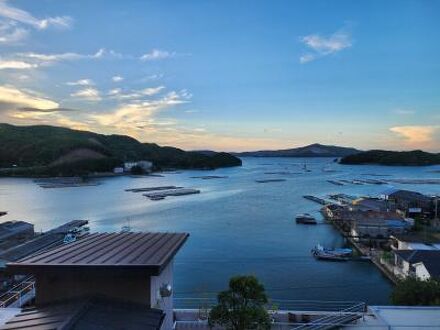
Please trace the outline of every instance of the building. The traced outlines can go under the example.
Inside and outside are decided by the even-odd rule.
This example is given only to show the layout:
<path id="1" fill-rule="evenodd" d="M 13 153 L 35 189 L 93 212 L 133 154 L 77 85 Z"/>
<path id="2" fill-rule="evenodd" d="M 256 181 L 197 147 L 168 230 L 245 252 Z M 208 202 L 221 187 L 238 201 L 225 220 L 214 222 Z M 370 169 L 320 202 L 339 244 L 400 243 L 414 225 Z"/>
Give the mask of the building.
<path id="1" fill-rule="evenodd" d="M 368 211 L 385 212 L 390 211 L 388 204 L 385 200 L 377 198 L 360 198 L 353 201 L 352 204 L 351 208 L 354 210 L 364 211 Z"/>
<path id="2" fill-rule="evenodd" d="M 440 250 L 393 250 L 394 258 L 394 274 L 402 278 L 413 276 L 421 280 L 427 280 L 433 278 L 440 278 Z"/>
<path id="3" fill-rule="evenodd" d="M 149 161 L 143 160 L 139 161 L 124 162 L 124 171 L 126 172 L 130 172 L 133 167 L 138 166 L 145 172 L 148 173 L 152 171 L 153 167 L 153 163 Z"/>
<path id="4" fill-rule="evenodd" d="M 116 174 L 123 174 L 124 172 L 124 168 L 122 167 L 116 167 L 113 169 L 113 173 Z"/>
<path id="5" fill-rule="evenodd" d="M 121 329 L 117 325 L 125 321 L 126 329 L 130 329 L 129 324 L 136 321 L 150 322 L 152 318 L 160 323 L 134 328 L 157 329 L 171 329 L 173 321 L 173 258 L 189 236 L 185 233 L 97 233 L 63 246 L 7 264 L 8 270 L 14 274 L 34 274 L 36 291 L 35 303 L 37 315 L 45 315 L 67 309 L 62 322 L 68 322 L 70 317 L 74 318 L 76 323 L 94 319 L 91 315 L 95 313 L 102 318 L 102 324 L 95 324 L 96 328 L 109 329 Z M 94 329 L 93 325 L 85 328 L 78 325 L 67 329 Z M 107 321 L 114 319 L 114 327 Z"/>
<path id="6" fill-rule="evenodd" d="M 30 223 L 23 221 L 7 221 L 0 224 L 0 251 L 5 250 L 10 247 L 18 244 L 32 238 L 35 234 L 34 229 L 34 225 Z"/>
<path id="7" fill-rule="evenodd" d="M 407 217 L 414 216 L 422 216 L 431 217 L 433 213 L 434 207 L 434 203 L 433 198 L 414 191 L 404 190 L 390 189 L 383 194 L 384 197 L 390 205 Z"/>
<path id="8" fill-rule="evenodd" d="M 422 234 L 416 233 L 410 233 L 406 234 L 398 235 L 398 234 L 390 236 L 391 242 L 391 248 L 395 250 L 440 250 L 440 241 L 434 237 Z"/>

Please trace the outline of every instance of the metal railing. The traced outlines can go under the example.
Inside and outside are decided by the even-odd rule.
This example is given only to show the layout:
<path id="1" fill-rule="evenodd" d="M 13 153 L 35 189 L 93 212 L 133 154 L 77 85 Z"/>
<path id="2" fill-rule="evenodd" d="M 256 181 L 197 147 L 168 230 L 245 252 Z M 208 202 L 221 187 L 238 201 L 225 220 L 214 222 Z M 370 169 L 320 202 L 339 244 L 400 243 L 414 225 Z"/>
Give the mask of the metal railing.
<path id="1" fill-rule="evenodd" d="M 35 296 L 35 280 L 33 276 L 31 276 L 26 278 L 22 281 L 0 296 L 0 308 L 13 307 L 21 307 Z"/>

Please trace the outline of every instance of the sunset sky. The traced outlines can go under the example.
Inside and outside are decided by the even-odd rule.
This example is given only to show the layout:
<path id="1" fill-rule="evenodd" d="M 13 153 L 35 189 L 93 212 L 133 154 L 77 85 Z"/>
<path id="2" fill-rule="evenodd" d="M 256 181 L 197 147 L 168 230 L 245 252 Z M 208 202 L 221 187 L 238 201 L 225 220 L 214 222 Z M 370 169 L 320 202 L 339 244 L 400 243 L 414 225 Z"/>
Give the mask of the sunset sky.
<path id="1" fill-rule="evenodd" d="M 196 1 L 192 1 L 28 0 L 0 1 L 0 121 L 20 125 L 47 124 L 106 133 L 128 134 L 140 140 L 189 149 L 208 149 L 230 151 L 285 148 L 317 142 L 369 149 L 376 148 L 403 150 L 419 148 L 440 153 L 440 1 L 350 1 Z"/>

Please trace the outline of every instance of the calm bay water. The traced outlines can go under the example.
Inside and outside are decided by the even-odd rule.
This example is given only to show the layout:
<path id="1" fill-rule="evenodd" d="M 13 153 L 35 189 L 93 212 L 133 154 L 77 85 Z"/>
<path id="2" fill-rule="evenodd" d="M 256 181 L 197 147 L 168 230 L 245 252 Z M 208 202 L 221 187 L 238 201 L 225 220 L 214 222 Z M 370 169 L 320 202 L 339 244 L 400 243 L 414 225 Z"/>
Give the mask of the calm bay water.
<path id="1" fill-rule="evenodd" d="M 317 261 L 310 256 L 310 249 L 318 243 L 330 246 L 342 246 L 344 242 L 339 233 L 329 225 L 323 223 L 316 226 L 295 225 L 294 218 L 297 213 L 309 212 L 320 218 L 319 205 L 301 198 L 306 194 L 322 196 L 331 193 L 343 192 L 349 194 L 378 194 L 389 187 L 384 185 L 357 185 L 335 186 L 325 180 L 333 179 L 376 178 L 364 174 L 389 175 L 393 178 L 435 178 L 440 167 L 417 167 L 349 166 L 334 164 L 331 159 L 243 158 L 243 167 L 223 169 L 212 171 L 187 171 L 166 174 L 162 177 L 131 178 L 127 177 L 100 179 L 101 185 L 88 187 L 55 189 L 44 189 L 37 186 L 31 179 L 0 178 L 0 210 L 10 211 L 2 220 L 24 220 L 34 223 L 36 230 L 46 230 L 73 219 L 89 219 L 92 231 L 118 231 L 129 222 L 134 231 L 182 231 L 190 233 L 189 239 L 175 260 L 175 293 L 177 297 L 198 297 L 213 296 L 218 291 L 224 289 L 230 276 L 238 274 L 256 274 L 263 283 L 272 298 L 285 299 L 360 300 L 373 304 L 387 304 L 391 285 L 372 264 L 365 262 L 334 263 Z M 148 200 L 140 194 L 125 192 L 125 188 L 172 185 L 199 188 L 202 194 L 182 197 L 170 197 L 165 200 L 154 202 Z M 392 186 L 433 194 L 440 194 L 440 185 L 402 185 L 396 184 Z M 202 175 L 223 175 L 229 178 L 205 180 L 191 177 Z M 255 179 L 286 178 L 285 182 L 256 183 Z M 298 174 L 301 170 L 305 161 L 311 172 Z M 323 172 L 324 166 L 329 166 L 337 172 Z M 291 174 L 264 174 L 278 171 L 291 172 Z"/>

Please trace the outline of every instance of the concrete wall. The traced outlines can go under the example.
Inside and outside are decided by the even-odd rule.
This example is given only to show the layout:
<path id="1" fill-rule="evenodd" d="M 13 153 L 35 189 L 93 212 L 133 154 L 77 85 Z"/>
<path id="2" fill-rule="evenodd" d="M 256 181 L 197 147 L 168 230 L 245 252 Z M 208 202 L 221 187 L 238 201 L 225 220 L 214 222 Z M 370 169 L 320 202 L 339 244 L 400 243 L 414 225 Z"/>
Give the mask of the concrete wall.
<path id="1" fill-rule="evenodd" d="M 162 309 L 165 313 L 165 318 L 161 329 L 173 329 L 173 294 L 174 290 L 173 277 L 173 261 L 171 261 L 165 268 L 159 276 L 151 276 L 150 281 L 150 301 L 151 307 L 156 308 Z M 171 285 L 172 291 L 171 296 L 165 298 L 160 296 L 160 287 L 165 284 Z"/>
<path id="2" fill-rule="evenodd" d="M 69 270 L 58 270 L 36 275 L 36 304 L 39 305 L 62 300 L 91 296 L 101 296 L 144 304 L 150 307 L 150 277 L 142 273 L 130 272 L 122 272 L 88 271 L 82 268 L 81 271 Z"/>
<path id="3" fill-rule="evenodd" d="M 162 285 L 166 284 L 170 284 L 174 292 L 173 281 L 173 262 L 170 262 L 167 266 L 162 272 L 159 276 L 151 276 L 150 296 L 151 298 L 150 303 L 152 308 L 159 308 L 163 310 L 166 315 L 163 324 L 162 329 L 172 329 L 173 325 L 173 294 L 169 297 L 161 297 L 160 293 L 160 289 Z"/>

